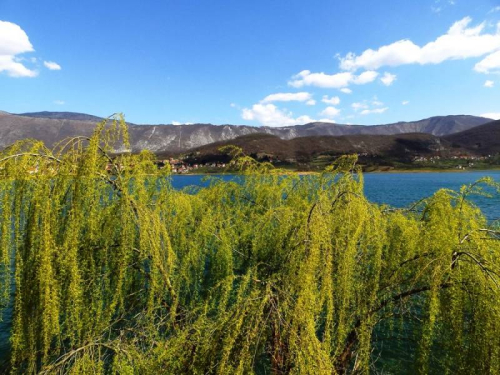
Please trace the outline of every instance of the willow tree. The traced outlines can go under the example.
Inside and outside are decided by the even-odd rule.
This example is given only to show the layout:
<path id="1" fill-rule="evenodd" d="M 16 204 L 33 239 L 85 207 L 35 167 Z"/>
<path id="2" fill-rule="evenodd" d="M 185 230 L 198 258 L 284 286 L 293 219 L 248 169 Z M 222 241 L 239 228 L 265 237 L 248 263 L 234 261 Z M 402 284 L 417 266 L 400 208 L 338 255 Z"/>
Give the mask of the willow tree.
<path id="1" fill-rule="evenodd" d="M 91 138 L 78 137 L 65 140 L 51 150 L 35 140 L 17 142 L 0 155 L 0 285 L 4 307 L 12 303 L 11 373 L 210 374 L 332 374 L 376 372 L 380 369 L 395 372 L 454 374 L 500 373 L 499 231 L 469 200 L 470 194 L 482 194 L 482 185 L 495 185 L 487 178 L 458 192 L 443 190 L 403 211 L 371 203 L 363 196 L 363 179 L 354 157 L 343 157 L 321 174 L 302 178 L 257 162 L 233 148 L 233 168 L 239 168 L 243 176 L 227 182 L 213 178 L 208 188 L 181 191 L 172 189 L 168 168 L 158 169 L 151 153 L 130 154 L 126 126 L 121 118 L 99 124 Z"/>

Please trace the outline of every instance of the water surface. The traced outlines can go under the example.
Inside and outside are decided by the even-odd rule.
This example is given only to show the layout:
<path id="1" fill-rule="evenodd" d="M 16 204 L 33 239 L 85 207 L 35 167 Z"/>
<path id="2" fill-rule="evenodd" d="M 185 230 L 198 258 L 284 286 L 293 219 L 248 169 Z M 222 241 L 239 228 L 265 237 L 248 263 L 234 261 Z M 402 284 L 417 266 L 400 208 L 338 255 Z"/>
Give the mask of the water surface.
<path id="1" fill-rule="evenodd" d="M 500 182 L 500 170 L 490 171 L 452 172 L 413 172 L 391 173 L 364 173 L 365 185 L 365 193 L 368 199 L 375 203 L 386 204 L 395 207 L 406 207 L 423 198 L 430 196 L 440 189 L 445 188 L 458 191 L 461 186 L 473 183 L 483 177 L 492 177 L 495 181 Z M 493 198 L 477 197 L 471 198 L 483 211 L 490 220 L 500 219 L 500 195 Z M 207 187 L 210 183 L 204 175 L 173 175 L 172 180 L 172 185 L 179 189 L 189 186 Z M 225 180 L 234 179 L 234 175 L 211 175 Z"/>

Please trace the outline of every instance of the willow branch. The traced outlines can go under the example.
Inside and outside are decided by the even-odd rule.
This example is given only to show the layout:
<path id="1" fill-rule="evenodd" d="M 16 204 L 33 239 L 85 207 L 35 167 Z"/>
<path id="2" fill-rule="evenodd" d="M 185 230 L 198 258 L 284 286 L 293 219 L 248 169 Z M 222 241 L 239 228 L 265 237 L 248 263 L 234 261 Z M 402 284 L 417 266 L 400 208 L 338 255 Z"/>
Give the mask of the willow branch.
<path id="1" fill-rule="evenodd" d="M 19 153 L 17 154 L 12 155 L 2 158 L 4 159 L 0 159 L 0 163 L 14 158 L 25 156 L 39 157 L 43 157 L 57 162 L 59 163 L 63 162 L 61 160 L 51 155 L 48 155 L 36 153 Z"/>

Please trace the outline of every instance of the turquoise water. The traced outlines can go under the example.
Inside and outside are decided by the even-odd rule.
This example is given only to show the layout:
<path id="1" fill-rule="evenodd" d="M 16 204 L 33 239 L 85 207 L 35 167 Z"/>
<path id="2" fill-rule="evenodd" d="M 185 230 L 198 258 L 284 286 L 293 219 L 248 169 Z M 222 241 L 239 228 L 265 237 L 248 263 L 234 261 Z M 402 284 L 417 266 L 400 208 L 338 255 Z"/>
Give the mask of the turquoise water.
<path id="1" fill-rule="evenodd" d="M 397 208 L 406 207 L 423 198 L 430 196 L 438 190 L 444 188 L 455 190 L 459 190 L 461 186 L 473 183 L 483 177 L 492 177 L 495 181 L 500 182 L 500 171 L 475 171 L 473 172 L 445 172 L 439 173 L 435 172 L 395 173 L 370 173 L 364 174 L 365 184 L 365 193 L 368 199 L 376 203 L 389 205 Z M 489 220 L 500 219 L 500 195 L 493 198 L 479 197 L 471 198 L 483 211 Z M 180 189 L 189 186 L 208 186 L 209 182 L 204 175 L 173 175 L 172 180 L 173 187 Z M 219 175 L 213 176 L 227 180 L 233 179 L 234 175 Z"/>

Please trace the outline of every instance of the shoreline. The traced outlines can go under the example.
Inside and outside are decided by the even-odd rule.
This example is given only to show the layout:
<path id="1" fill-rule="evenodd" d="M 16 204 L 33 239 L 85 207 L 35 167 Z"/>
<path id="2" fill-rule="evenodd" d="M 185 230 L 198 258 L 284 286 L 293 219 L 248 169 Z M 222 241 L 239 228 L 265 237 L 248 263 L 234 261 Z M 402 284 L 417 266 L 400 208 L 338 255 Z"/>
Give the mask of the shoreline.
<path id="1" fill-rule="evenodd" d="M 458 173 L 479 172 L 496 171 L 500 171 L 500 166 L 495 168 L 483 169 L 416 169 L 412 170 L 408 169 L 393 169 L 384 171 L 383 170 L 366 171 L 362 173 Z"/>
<path id="2" fill-rule="evenodd" d="M 406 169 L 375 170 L 371 171 L 363 171 L 363 174 L 380 174 L 403 173 L 457 173 L 480 172 L 487 172 L 491 171 L 496 172 L 500 171 L 500 166 L 495 168 L 485 169 L 416 169 L 412 170 Z M 215 173 L 209 172 L 211 173 L 172 173 L 171 176 L 199 176 L 222 175 L 235 175 L 238 173 L 226 172 Z M 317 171 L 286 171 L 285 174 L 312 175 L 322 173 Z"/>

